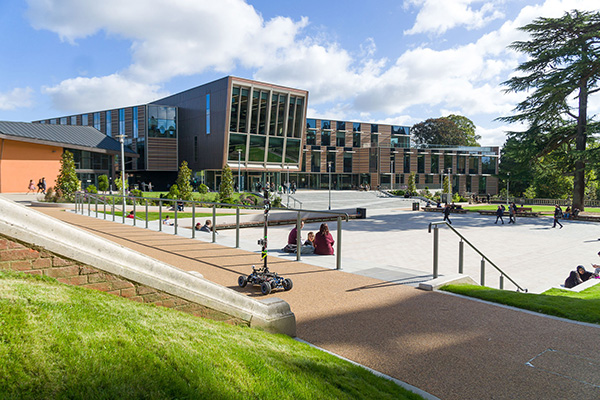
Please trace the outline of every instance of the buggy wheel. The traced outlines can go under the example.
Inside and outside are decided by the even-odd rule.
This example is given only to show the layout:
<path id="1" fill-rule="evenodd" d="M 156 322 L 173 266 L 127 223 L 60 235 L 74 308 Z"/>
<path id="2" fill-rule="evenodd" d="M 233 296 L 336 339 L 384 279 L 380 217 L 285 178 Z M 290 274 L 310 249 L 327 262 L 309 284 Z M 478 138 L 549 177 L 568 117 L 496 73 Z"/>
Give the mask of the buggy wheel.
<path id="1" fill-rule="evenodd" d="M 238 285 L 243 288 L 244 287 L 247 285 L 248 281 L 246 277 L 244 276 L 239 276 L 238 281 Z"/>
<path id="2" fill-rule="evenodd" d="M 283 281 L 283 287 L 285 291 L 288 291 L 292 289 L 293 287 L 293 283 L 291 279 L 287 278 Z"/>
<path id="3" fill-rule="evenodd" d="M 267 281 L 266 281 L 261 284 L 261 290 L 262 294 L 266 295 L 270 294 L 271 290 L 271 286 L 269 282 Z"/>

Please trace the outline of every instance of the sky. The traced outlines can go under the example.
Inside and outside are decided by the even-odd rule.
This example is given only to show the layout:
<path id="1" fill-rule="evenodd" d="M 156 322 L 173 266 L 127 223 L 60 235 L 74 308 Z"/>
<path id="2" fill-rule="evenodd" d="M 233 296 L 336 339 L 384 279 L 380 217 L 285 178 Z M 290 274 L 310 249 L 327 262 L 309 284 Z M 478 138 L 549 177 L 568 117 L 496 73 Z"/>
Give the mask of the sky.
<path id="1" fill-rule="evenodd" d="M 509 115 L 527 93 L 505 93 L 502 83 L 512 76 L 516 67 L 525 60 L 524 55 L 506 48 L 516 40 L 528 40 L 527 35 L 517 29 L 540 17 L 559 17 L 573 9 L 596 11 L 600 6 L 597 0 L 291 0 L 1 0 L 0 5 L 0 121 L 29 121 L 146 103 L 229 75 L 309 90 L 308 117 L 412 126 L 427 119 L 458 113 L 474 121 L 483 146 L 502 146 L 507 130 L 517 129 L 495 119 Z M 589 115 L 600 113 L 598 98 L 590 98 Z"/>

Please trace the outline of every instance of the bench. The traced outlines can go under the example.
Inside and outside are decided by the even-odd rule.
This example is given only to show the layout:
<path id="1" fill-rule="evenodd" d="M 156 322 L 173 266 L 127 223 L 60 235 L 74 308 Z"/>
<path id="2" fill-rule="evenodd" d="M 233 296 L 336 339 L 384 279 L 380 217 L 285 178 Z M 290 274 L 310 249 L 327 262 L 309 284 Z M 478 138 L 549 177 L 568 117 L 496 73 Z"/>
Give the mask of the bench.
<path id="1" fill-rule="evenodd" d="M 541 212 L 536 212 L 530 211 L 533 209 L 531 208 L 517 208 L 517 217 L 539 217 L 541 214 Z M 480 215 L 496 215 L 496 210 L 481 210 L 483 211 L 478 211 Z M 509 217 L 509 215 L 508 211 L 504 211 L 503 217 Z"/>
<path id="2" fill-rule="evenodd" d="M 425 211 L 432 212 L 442 212 L 444 211 L 444 207 L 423 207 L 424 212 Z M 456 207 L 458 208 L 451 208 L 450 211 L 452 213 L 466 214 L 467 212 L 466 210 L 461 207 Z"/>
<path id="3" fill-rule="evenodd" d="M 568 219 L 584 221 L 600 222 L 600 215 L 598 214 L 585 214 L 579 213 L 578 216 L 572 216 Z"/>

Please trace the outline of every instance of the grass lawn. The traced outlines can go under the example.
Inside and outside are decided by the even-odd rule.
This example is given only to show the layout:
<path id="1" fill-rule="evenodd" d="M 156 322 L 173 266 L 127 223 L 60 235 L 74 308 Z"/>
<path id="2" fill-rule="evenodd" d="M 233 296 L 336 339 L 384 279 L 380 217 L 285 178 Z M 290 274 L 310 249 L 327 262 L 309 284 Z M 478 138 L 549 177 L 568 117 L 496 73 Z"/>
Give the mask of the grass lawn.
<path id="1" fill-rule="evenodd" d="M 137 303 L 109 294 L 62 284 L 53 279 L 0 270 L 0 397 L 8 399 L 282 399 L 419 399 L 422 398 L 361 368 L 287 337 L 199 318 L 173 310 Z"/>
<path id="2" fill-rule="evenodd" d="M 148 212 L 148 221 L 154 221 L 159 219 L 159 212 Z M 192 218 L 192 212 L 177 212 L 178 219 L 185 218 Z M 162 216 L 163 220 L 168 215 L 170 219 L 174 219 L 175 211 L 162 211 Z M 145 211 L 136 211 L 135 215 L 138 220 L 145 220 L 146 216 Z M 212 218 L 212 213 L 202 213 L 196 212 L 195 214 L 196 218 L 203 218 L 207 217 Z M 217 213 L 217 216 L 234 215 L 236 213 Z M 115 216 L 122 217 L 123 212 L 119 211 L 115 211 Z M 112 216 L 112 213 L 108 212 L 106 214 Z M 100 210 L 98 214 L 103 214 Z M 93 210 L 92 213 L 96 213 Z"/>
<path id="3" fill-rule="evenodd" d="M 462 207 L 468 211 L 473 211 L 496 210 L 499 204 L 486 204 L 484 205 L 466 205 Z M 554 214 L 554 206 L 532 205 L 534 206 L 523 206 L 531 208 L 533 212 L 543 212 L 549 214 Z M 600 208 L 596 207 L 586 207 L 585 212 L 600 213 Z M 562 207 L 563 211 L 567 207 Z M 507 211 L 504 212 L 507 213 Z"/>
<path id="4" fill-rule="evenodd" d="M 519 308 L 578 321 L 591 323 L 600 324 L 600 283 L 579 293 L 558 289 L 551 289 L 541 294 L 522 293 L 495 289 L 474 285 L 447 285 L 441 288 L 446 291 L 480 299 L 512 306 Z"/>

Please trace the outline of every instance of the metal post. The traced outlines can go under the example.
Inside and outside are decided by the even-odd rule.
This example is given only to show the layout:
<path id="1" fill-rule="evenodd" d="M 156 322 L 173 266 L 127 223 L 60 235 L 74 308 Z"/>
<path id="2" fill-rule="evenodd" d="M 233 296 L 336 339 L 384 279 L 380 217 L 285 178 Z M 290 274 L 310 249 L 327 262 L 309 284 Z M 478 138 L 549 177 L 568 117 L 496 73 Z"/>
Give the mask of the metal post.
<path id="1" fill-rule="evenodd" d="M 239 248 L 240 246 L 240 210 L 238 206 L 236 209 L 236 244 L 235 248 Z"/>
<path id="2" fill-rule="evenodd" d="M 125 224 L 125 220 L 126 216 L 125 217 L 126 209 L 126 201 L 125 196 L 123 196 L 123 200 L 122 217 L 122 223 Z"/>
<path id="3" fill-rule="evenodd" d="M 342 220 L 341 216 L 337 216 L 337 247 L 336 266 L 336 270 L 341 270 L 342 268 L 342 260 L 341 256 L 342 242 Z"/>
<path id="4" fill-rule="evenodd" d="M 96 196 L 94 196 L 95 202 L 95 217 L 98 218 L 98 197 Z"/>
<path id="5" fill-rule="evenodd" d="M 436 224 L 434 227 L 434 233 L 433 254 L 433 277 L 435 280 L 438 276 L 438 242 L 439 234 L 438 227 Z"/>
<path id="6" fill-rule="evenodd" d="M 91 199 L 89 195 L 88 196 L 88 216 L 91 216 Z"/>
<path id="7" fill-rule="evenodd" d="M 212 225 L 212 242 L 215 243 L 216 241 L 216 205 L 213 205 Z"/>
<path id="8" fill-rule="evenodd" d="M 179 203 L 176 199 L 174 202 L 174 235 L 177 235 L 178 219 L 178 203 Z"/>
<path id="9" fill-rule="evenodd" d="M 159 200 L 159 231 L 162 231 L 162 223 L 163 225 L 162 216 L 162 200 Z"/>
<path id="10" fill-rule="evenodd" d="M 136 202 L 137 202 L 135 198 L 133 200 L 133 226 L 136 226 Z"/>
<path id="11" fill-rule="evenodd" d="M 507 175 L 507 183 L 506 198 L 506 202 L 508 208 L 509 202 L 509 184 L 510 172 L 508 172 Z"/>
<path id="12" fill-rule="evenodd" d="M 148 219 L 148 201 L 146 198 L 145 203 L 145 228 L 148 229 L 149 220 Z"/>
<path id="13" fill-rule="evenodd" d="M 485 260 L 486 259 L 482 258 L 481 263 L 480 278 L 480 282 L 481 286 L 485 286 Z"/>
<path id="14" fill-rule="evenodd" d="M 195 203 L 193 200 L 192 205 L 192 238 L 195 238 L 196 225 L 195 218 Z"/>
<path id="15" fill-rule="evenodd" d="M 237 150 L 238 154 L 238 193 L 242 192 L 241 191 L 241 150 L 239 149 Z"/>
<path id="16" fill-rule="evenodd" d="M 462 237 L 459 243 L 459 263 L 458 270 L 459 274 L 463 274 L 464 258 L 464 243 L 462 239 Z"/>
<path id="17" fill-rule="evenodd" d="M 296 224 L 297 232 L 297 261 L 301 261 L 301 215 L 299 211 L 297 213 L 297 222 L 296 220 L 297 226 Z"/>
<path id="18" fill-rule="evenodd" d="M 499 289 L 502 290 L 504 289 L 504 276 L 502 273 L 500 276 Z"/>
<path id="19" fill-rule="evenodd" d="M 106 220 L 106 204 L 107 202 L 105 197 L 104 196 L 103 208 L 104 220 Z"/>
<path id="20" fill-rule="evenodd" d="M 331 210 L 331 162 L 328 162 L 328 172 L 329 178 L 328 180 L 329 186 L 328 185 L 329 190 L 329 202 L 328 209 Z"/>
<path id="21" fill-rule="evenodd" d="M 113 194 L 112 199 L 112 221 L 115 222 L 115 197 Z"/>

